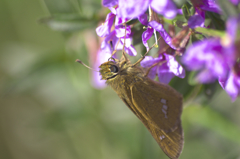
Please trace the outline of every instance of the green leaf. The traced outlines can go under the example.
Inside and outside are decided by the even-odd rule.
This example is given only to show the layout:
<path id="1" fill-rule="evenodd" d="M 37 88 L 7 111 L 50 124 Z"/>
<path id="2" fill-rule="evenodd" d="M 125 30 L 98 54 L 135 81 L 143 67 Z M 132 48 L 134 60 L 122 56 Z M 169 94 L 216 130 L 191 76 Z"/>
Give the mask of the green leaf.
<path id="1" fill-rule="evenodd" d="M 225 118 L 225 117 L 208 106 L 204 106 L 204 107 L 197 105 L 192 105 L 183 110 L 187 117 L 189 122 L 190 122 L 194 125 L 198 124 L 204 127 L 217 133 L 227 139 L 233 142 L 240 144 L 240 140 L 239 136 L 240 132 L 240 128 L 229 120 Z"/>
<path id="2" fill-rule="evenodd" d="M 210 27 L 210 28 L 214 28 L 218 30 L 225 30 L 225 22 L 224 22 L 219 14 L 212 12 L 206 12 L 206 17 L 207 15 L 206 19 L 210 18 L 209 19 L 211 20 Z"/>
<path id="3" fill-rule="evenodd" d="M 202 33 L 208 36 L 221 37 L 222 37 L 226 34 L 224 33 L 226 32 L 222 31 L 211 29 L 199 27 L 196 27 L 194 30 L 198 32 Z"/>
<path id="4" fill-rule="evenodd" d="M 188 2 L 186 2 L 182 7 L 183 16 L 188 20 L 194 13 L 195 11 L 194 7 Z"/>
<path id="5" fill-rule="evenodd" d="M 195 34 L 197 33 L 191 35 L 191 40 L 193 44 L 195 42 L 201 40 L 205 38 L 204 35 L 200 34 Z"/>
<path id="6" fill-rule="evenodd" d="M 59 15 L 46 18 L 43 18 L 39 20 L 41 24 L 42 23 L 45 24 L 52 29 L 58 31 L 70 32 L 75 31 L 82 30 L 88 28 L 95 28 L 97 24 L 97 22 L 91 19 L 89 19 L 82 17 L 78 15 L 72 14 L 68 15 Z"/>
<path id="7" fill-rule="evenodd" d="M 173 1 L 177 6 L 178 8 L 182 6 L 187 0 L 173 0 Z"/>
<path id="8" fill-rule="evenodd" d="M 237 8 L 228 0 L 218 0 L 218 3 L 222 10 L 224 14 L 228 16 L 228 17 L 231 16 L 237 16 L 238 14 Z"/>
<path id="9" fill-rule="evenodd" d="M 54 15 L 63 13 L 67 14 L 65 13 L 77 13 L 77 10 L 71 2 L 70 0 L 44 0 L 44 2 L 48 9 L 50 13 Z"/>
<path id="10" fill-rule="evenodd" d="M 196 80 L 196 76 L 197 72 L 196 71 L 192 71 L 189 73 L 188 80 L 188 84 L 193 86 L 198 84 L 200 83 Z"/>

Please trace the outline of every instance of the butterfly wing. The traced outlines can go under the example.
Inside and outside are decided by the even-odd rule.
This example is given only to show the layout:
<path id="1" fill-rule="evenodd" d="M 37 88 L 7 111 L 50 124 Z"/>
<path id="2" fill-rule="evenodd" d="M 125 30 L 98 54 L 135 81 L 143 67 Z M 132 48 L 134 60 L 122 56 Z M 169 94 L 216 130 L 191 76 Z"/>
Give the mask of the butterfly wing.
<path id="1" fill-rule="evenodd" d="M 182 110 L 182 96 L 172 88 L 170 86 L 152 81 L 151 79 L 148 79 L 144 81 L 139 81 L 135 83 L 127 89 L 125 93 L 126 97 L 120 96 L 125 103 L 133 112 L 143 123 L 148 129 L 159 145 L 165 153 L 165 154 L 174 159 L 179 157 L 183 147 L 183 133 L 181 125 L 181 120 L 180 118 Z"/>
<path id="2" fill-rule="evenodd" d="M 181 121 L 180 119 L 182 111 L 182 96 L 175 90 L 171 87 L 167 85 L 160 83 L 158 83 L 152 80 L 147 78 L 147 80 L 141 81 L 139 81 L 135 83 L 130 87 L 131 95 L 131 100 L 135 108 L 143 115 L 146 120 L 154 126 L 158 127 L 161 126 L 160 128 L 166 132 L 174 130 L 178 125 Z"/>

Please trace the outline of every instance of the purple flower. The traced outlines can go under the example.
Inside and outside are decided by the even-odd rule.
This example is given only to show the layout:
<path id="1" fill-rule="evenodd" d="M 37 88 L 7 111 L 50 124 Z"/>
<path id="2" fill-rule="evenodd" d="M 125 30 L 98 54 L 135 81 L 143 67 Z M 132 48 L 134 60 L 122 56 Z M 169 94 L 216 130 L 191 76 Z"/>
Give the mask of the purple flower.
<path id="1" fill-rule="evenodd" d="M 191 28 L 201 27 L 205 27 L 204 23 L 205 21 L 205 15 L 204 11 L 199 10 L 199 11 L 194 14 L 196 15 L 191 16 L 188 20 L 188 26 Z"/>
<path id="2" fill-rule="evenodd" d="M 110 34 L 111 28 L 113 24 L 115 17 L 115 13 L 114 15 L 111 11 L 106 17 L 105 23 L 104 23 L 100 26 L 96 28 L 97 35 L 101 37 L 105 37 L 106 35 Z"/>
<path id="3" fill-rule="evenodd" d="M 126 28 L 126 36 L 125 34 L 125 28 L 122 24 L 128 20 L 129 19 L 124 18 L 120 18 L 120 17 L 116 15 L 117 9 L 113 8 L 109 8 L 111 11 L 107 16 L 104 24 L 100 26 L 96 29 L 97 34 L 101 37 L 105 37 L 104 41 L 102 42 L 101 47 L 102 51 L 104 51 L 108 52 L 110 50 L 112 53 L 114 49 L 119 50 L 121 50 L 123 47 L 124 41 L 125 35 L 126 37 L 125 49 L 126 53 L 127 53 L 132 56 L 135 56 L 137 53 L 135 49 L 131 43 L 131 30 L 130 26 L 127 26 Z M 111 28 L 113 24 L 114 20 L 115 18 L 115 29 L 111 31 Z M 112 42 L 113 46 L 114 47 L 111 46 L 110 41 Z M 119 37 L 120 39 L 119 45 L 118 43 Z"/>
<path id="4" fill-rule="evenodd" d="M 152 21 L 148 23 L 145 19 L 146 19 L 145 17 L 146 15 L 144 14 L 139 17 L 139 21 L 144 25 L 147 25 L 148 26 L 147 30 L 143 32 L 142 36 L 142 40 L 144 45 L 147 49 L 148 51 L 149 47 L 147 41 L 149 39 L 150 39 L 154 31 L 154 29 L 159 32 L 161 36 L 164 40 L 171 48 L 176 49 L 174 45 L 172 43 L 172 39 L 163 27 L 163 25 L 155 21 Z"/>
<path id="5" fill-rule="evenodd" d="M 228 73 L 229 65 L 233 64 L 232 63 L 231 54 L 233 53 L 225 52 L 225 49 L 221 46 L 220 39 L 214 38 L 210 38 L 212 39 L 208 39 L 194 43 L 193 45 L 189 47 L 182 59 L 183 62 L 189 70 L 200 70 L 200 72 L 197 77 L 197 80 L 201 82 L 202 83 L 207 83 L 212 82 L 217 79 L 220 78 L 226 78 L 226 77 Z"/>
<path id="6" fill-rule="evenodd" d="M 191 0 L 192 3 L 196 11 L 195 15 L 191 16 L 188 21 L 188 25 L 190 28 L 194 28 L 200 26 L 200 27 L 204 27 L 205 15 L 205 11 L 209 11 L 213 12 L 220 13 L 221 11 L 220 7 L 218 6 L 215 0 Z"/>
<path id="7" fill-rule="evenodd" d="M 235 5 L 238 5 L 240 2 L 240 0 L 228 0 Z"/>
<path id="8" fill-rule="evenodd" d="M 157 73 L 159 81 L 163 83 L 168 84 L 173 77 L 176 76 L 183 78 L 185 77 L 185 71 L 181 65 L 175 60 L 174 56 L 169 55 L 165 53 L 162 54 L 161 54 L 158 56 L 160 57 L 154 58 L 150 56 L 146 56 L 144 60 L 141 62 L 141 66 L 146 68 L 150 67 L 155 64 L 158 63 L 158 65 L 157 65 L 152 68 L 151 69 L 148 75 L 150 77 L 148 78 L 154 79 Z"/>
<path id="9" fill-rule="evenodd" d="M 190 46 L 183 57 L 182 61 L 186 65 L 189 70 L 199 71 L 199 74 L 197 76 L 197 80 L 202 83 L 207 83 L 212 82 L 217 79 L 222 87 L 229 94 L 233 102 L 240 93 L 240 65 L 236 57 L 238 57 L 240 51 L 237 46 L 239 42 L 236 37 L 238 28 L 240 25 L 240 17 L 230 17 L 227 22 L 227 33 L 224 37 L 220 38 L 212 38 L 197 42 Z"/>
<path id="10" fill-rule="evenodd" d="M 228 93 L 232 100 L 233 101 L 237 100 L 236 99 L 240 94 L 240 64 L 239 62 L 235 60 L 234 63 L 234 65 L 230 68 L 229 72 L 230 72 L 227 78 L 223 78 L 219 79 L 219 82 L 223 89 Z M 238 29 L 240 26 L 240 17 L 232 17 L 228 19 L 227 24 L 227 34 L 223 37 L 221 41 L 224 47 L 226 47 L 228 52 L 232 52 L 236 54 L 234 55 L 239 58 L 240 54 L 240 48 L 236 45 L 239 45 L 239 41 L 240 40 L 236 41 L 236 34 L 239 29 Z"/>
<path id="11" fill-rule="evenodd" d="M 136 18 L 145 13 L 148 8 L 149 7 L 150 7 L 155 11 L 160 14 L 164 15 L 166 18 L 170 18 L 171 19 L 175 17 L 178 12 L 178 11 L 175 5 L 172 1 L 173 0 L 119 0 L 119 9 L 118 14 L 120 17 L 129 18 Z"/>
<path id="12" fill-rule="evenodd" d="M 107 35 L 101 45 L 101 50 L 104 51 L 108 52 L 110 49 L 110 52 L 113 52 L 114 49 L 118 50 L 122 50 L 124 42 L 124 37 L 121 38 L 117 35 L 121 34 L 119 30 L 117 30 L 112 31 L 108 36 Z M 134 47 L 131 43 L 131 40 L 133 40 L 129 37 L 127 37 L 125 43 L 125 49 L 124 47 L 125 52 L 131 56 L 136 56 L 137 54 L 137 53 Z M 113 45 L 113 48 L 109 42 L 111 41 Z M 120 38 L 120 42 L 118 44 L 119 39 Z M 124 32 L 125 34 L 125 31 Z"/>
<path id="13" fill-rule="evenodd" d="M 96 59 L 94 63 L 93 64 L 93 69 L 98 70 L 99 70 L 99 66 L 103 63 L 108 61 L 108 60 L 111 56 L 111 52 L 104 52 L 100 50 L 99 50 L 96 55 Z M 91 82 L 94 87 L 98 89 L 102 89 L 102 88 L 106 87 L 105 80 L 101 80 L 101 77 L 99 73 L 100 72 L 92 71 L 92 79 L 91 77 L 92 81 Z"/>
<path id="14" fill-rule="evenodd" d="M 216 0 L 191 0 L 192 3 L 195 8 L 196 10 L 196 8 L 201 10 L 214 12 L 218 13 L 222 11 L 221 10 L 219 6 L 218 5 Z"/>
<path id="15" fill-rule="evenodd" d="M 232 102 L 236 100 L 236 99 L 240 94 L 240 76 L 234 73 L 235 72 L 230 72 L 229 76 L 227 78 L 223 79 L 219 79 L 219 83 L 226 92 L 228 93 L 232 100 Z M 240 69 L 240 66 L 238 66 L 239 67 Z"/>
<path id="16" fill-rule="evenodd" d="M 103 6 L 108 7 L 112 7 L 118 4 L 118 0 L 103 0 L 102 2 Z"/>

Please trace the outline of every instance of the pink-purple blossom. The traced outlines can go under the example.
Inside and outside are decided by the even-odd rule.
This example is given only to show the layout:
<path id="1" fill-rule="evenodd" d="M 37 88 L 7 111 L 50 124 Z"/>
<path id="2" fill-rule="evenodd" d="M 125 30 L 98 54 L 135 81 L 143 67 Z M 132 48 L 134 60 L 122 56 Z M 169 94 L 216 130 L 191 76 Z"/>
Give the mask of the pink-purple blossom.
<path id="1" fill-rule="evenodd" d="M 99 70 L 99 66 L 103 63 L 109 61 L 107 60 L 111 57 L 111 53 L 110 51 L 108 52 L 104 52 L 100 50 L 99 49 L 96 55 L 96 58 L 95 62 L 94 62 L 92 67 L 94 68 L 92 69 Z M 92 72 L 92 78 L 91 82 L 94 87 L 98 89 L 101 89 L 106 87 L 105 80 L 102 80 L 100 75 L 99 72 L 93 71 Z"/>
<path id="2" fill-rule="evenodd" d="M 174 56 L 164 53 L 159 55 L 159 57 L 155 58 L 154 58 L 150 56 L 146 56 L 144 60 L 141 62 L 141 66 L 147 68 L 151 67 L 152 65 L 157 64 L 157 65 L 152 68 L 151 69 L 148 75 L 149 78 L 154 79 L 157 74 L 158 76 L 158 80 L 163 83 L 168 84 L 172 78 L 176 76 L 182 78 L 186 77 L 185 76 L 185 71 L 181 65 L 175 60 Z"/>
<path id="3" fill-rule="evenodd" d="M 125 26 L 122 25 L 123 23 L 127 21 L 127 19 L 125 18 L 121 18 L 116 15 L 117 9 L 113 8 L 110 8 L 111 12 L 108 14 L 104 23 L 96 29 L 97 34 L 101 37 L 105 37 L 101 45 L 101 50 L 107 52 L 108 52 L 110 49 L 112 53 L 114 49 L 119 50 L 121 50 L 123 47 L 125 35 L 126 37 L 125 44 L 125 52 L 132 56 L 135 56 L 137 53 L 134 47 L 131 43 L 131 30 L 130 26 L 127 26 L 126 29 L 126 35 L 125 34 Z M 111 30 L 111 29 L 115 19 L 114 30 Z M 120 42 L 118 44 L 118 42 L 120 38 Z M 112 46 L 110 43 L 111 40 Z"/>
<path id="4" fill-rule="evenodd" d="M 171 48 L 176 49 L 174 45 L 172 43 L 172 39 L 164 28 L 163 25 L 155 21 L 147 22 L 146 19 L 146 14 L 144 14 L 139 17 L 139 20 L 142 24 L 147 26 L 147 30 L 143 32 L 142 37 L 142 41 L 144 45 L 147 49 L 148 51 L 149 47 L 147 41 L 148 40 L 150 39 L 154 31 L 154 29 L 159 32 L 161 36 L 164 40 Z"/>
<path id="5" fill-rule="evenodd" d="M 206 39 L 202 41 L 199 41 L 190 46 L 183 57 L 182 60 L 186 67 L 190 70 L 194 70 L 199 72 L 196 78 L 199 82 L 203 83 L 207 83 L 215 81 L 217 79 L 222 87 L 229 95 L 232 99 L 233 102 L 236 98 L 236 97 L 240 95 L 240 87 L 239 83 L 240 79 L 240 64 L 236 60 L 237 55 L 240 50 L 237 50 L 236 43 L 236 35 L 240 22 L 239 17 L 231 17 L 227 22 L 227 33 L 224 37 L 220 38 L 214 38 Z"/>
<path id="6" fill-rule="evenodd" d="M 131 30 L 130 26 L 125 27 L 123 24 L 124 23 L 129 19 L 123 18 L 122 18 L 116 15 L 117 9 L 110 7 L 108 8 L 112 11 L 106 16 L 106 19 L 104 23 L 95 29 L 98 36 L 103 37 L 104 39 L 101 44 L 100 49 L 97 54 L 96 61 L 94 65 L 94 69 L 99 69 L 95 66 L 99 66 L 102 63 L 107 61 L 106 57 L 107 58 L 111 58 L 111 53 L 115 50 L 122 50 L 124 43 L 124 38 L 125 40 L 125 49 L 124 47 L 125 52 L 131 56 L 135 56 L 138 54 L 137 53 L 134 47 L 131 43 L 132 40 L 131 35 Z M 99 73 L 93 72 L 93 78 L 92 82 L 95 87 L 97 88 L 101 88 L 105 86 L 104 82 L 100 81 L 100 77 Z M 114 2 L 109 1 L 105 1 L 103 2 L 110 6 L 114 4 Z M 112 29 L 113 24 L 114 25 L 114 29 Z M 125 32 L 125 28 L 126 30 L 126 35 Z"/>
<path id="7" fill-rule="evenodd" d="M 131 18 L 137 18 L 141 15 L 145 13 L 148 8 L 149 7 L 150 7 L 156 12 L 166 17 L 171 19 L 175 17 L 178 12 L 179 12 L 176 6 L 172 0 L 111 0 L 103 0 L 103 2 L 102 2 L 105 7 L 112 7 L 117 4 L 118 4 L 119 8 L 118 13 L 117 13 L 120 17 L 133 19 Z"/>
<path id="8" fill-rule="evenodd" d="M 191 0 L 192 3 L 195 9 L 196 10 L 195 15 L 191 16 L 188 20 L 188 25 L 190 28 L 194 28 L 199 26 L 200 27 L 204 27 L 205 17 L 205 11 L 209 11 L 217 13 L 220 13 L 221 11 L 221 10 L 216 1 L 217 0 Z"/>
<path id="9" fill-rule="evenodd" d="M 196 42 L 193 45 L 188 48 L 184 56 L 183 57 L 182 61 L 189 70 L 194 70 L 192 71 L 200 70 L 200 71 L 197 77 L 197 80 L 203 83 L 207 83 L 212 82 L 219 78 L 219 77 L 226 78 L 227 74 L 228 74 L 229 64 L 232 63 L 231 59 L 227 59 L 233 55 L 231 55 L 232 53 L 225 52 L 225 49 L 221 46 L 220 39 L 214 38 L 210 38 L 212 39 L 206 39 L 202 41 Z"/>
<path id="10" fill-rule="evenodd" d="M 229 49 L 226 51 L 233 53 L 232 58 L 235 59 L 233 64 L 230 68 L 228 77 L 219 79 L 219 82 L 222 87 L 230 96 L 233 102 L 234 101 L 235 101 L 238 96 L 240 96 L 240 62 L 236 60 L 238 59 L 236 58 L 240 58 L 240 49 L 238 45 L 240 44 L 240 43 L 239 39 L 236 39 L 236 36 L 238 31 L 240 27 L 240 16 L 236 17 L 232 17 L 228 19 L 227 24 L 227 34 L 224 36 L 222 40 L 224 47 L 226 47 Z"/>
<path id="11" fill-rule="evenodd" d="M 240 2 L 240 0 L 228 0 L 235 5 L 238 5 Z"/>

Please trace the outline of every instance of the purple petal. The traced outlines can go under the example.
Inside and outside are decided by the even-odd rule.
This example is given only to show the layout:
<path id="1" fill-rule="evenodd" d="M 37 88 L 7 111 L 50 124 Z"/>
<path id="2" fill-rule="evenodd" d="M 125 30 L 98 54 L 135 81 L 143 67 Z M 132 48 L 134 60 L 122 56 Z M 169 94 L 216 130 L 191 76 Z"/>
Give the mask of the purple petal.
<path id="1" fill-rule="evenodd" d="M 131 56 L 136 56 L 137 54 L 137 52 L 133 45 L 131 43 L 132 39 L 130 38 L 126 38 L 125 45 L 125 52 Z M 119 43 L 118 44 L 119 38 L 115 37 L 112 38 L 113 47 L 117 50 L 121 50 L 123 49 L 124 39 L 125 38 L 121 38 Z"/>
<path id="2" fill-rule="evenodd" d="M 141 66 L 146 68 L 151 66 L 157 62 L 159 62 L 159 58 L 154 58 L 151 56 L 145 56 L 145 58 L 140 62 Z"/>
<path id="3" fill-rule="evenodd" d="M 106 87 L 105 80 L 101 80 L 102 76 L 101 78 L 101 74 L 100 76 L 99 73 L 95 71 L 92 71 L 92 77 L 91 82 L 92 86 L 96 88 L 97 89 L 102 89 Z"/>
<path id="4" fill-rule="evenodd" d="M 147 68 L 151 67 L 153 64 L 160 62 L 161 58 L 154 58 L 151 56 L 145 56 L 145 58 L 140 62 L 142 63 L 140 63 L 142 67 Z M 152 68 L 151 69 L 148 75 L 149 78 L 154 79 L 156 75 L 157 66 L 156 66 Z"/>
<path id="5" fill-rule="evenodd" d="M 138 18 L 138 19 L 142 24 L 147 26 L 148 24 L 148 19 L 147 14 L 143 13 L 145 14 L 140 15 Z"/>
<path id="6" fill-rule="evenodd" d="M 226 65 L 224 61 L 224 57 L 220 57 L 219 55 L 218 60 L 216 57 L 212 57 L 212 59 L 209 58 L 209 61 L 207 61 L 206 66 L 207 67 L 212 71 L 212 75 L 213 73 L 217 78 L 217 76 L 222 77 L 222 78 L 227 76 L 228 71 L 227 70 L 228 66 Z"/>
<path id="7" fill-rule="evenodd" d="M 156 76 L 157 66 L 156 66 L 152 68 L 151 69 L 148 74 L 148 76 L 149 78 L 154 80 Z"/>
<path id="8" fill-rule="evenodd" d="M 174 45 L 173 47 L 172 40 L 172 39 L 163 27 L 163 25 L 155 21 L 151 21 L 150 23 L 149 21 L 149 25 L 157 31 L 159 32 L 162 37 L 165 41 L 171 48 L 176 49 Z"/>
<path id="9" fill-rule="evenodd" d="M 116 14 L 116 9 L 113 7 L 109 7 L 109 9 L 115 16 Z"/>
<path id="10" fill-rule="evenodd" d="M 154 58 L 151 56 L 145 56 L 145 57 L 140 63 L 142 67 L 149 67 L 155 63 Z"/>
<path id="11" fill-rule="evenodd" d="M 111 45 L 110 46 L 109 41 L 115 37 L 115 31 L 112 31 L 109 35 L 108 34 L 102 42 L 101 45 L 101 50 L 106 50 L 104 51 L 109 52 L 109 50 L 112 50 L 110 52 L 112 52 L 113 51 Z"/>
<path id="12" fill-rule="evenodd" d="M 127 26 L 126 29 L 126 34 L 125 33 L 125 27 L 123 26 L 117 26 L 116 28 L 115 26 L 116 36 L 116 37 L 121 38 L 119 37 L 123 37 L 124 39 L 125 35 L 127 36 L 125 37 L 129 37 L 130 33 L 131 35 L 131 30 L 130 26 Z"/>
<path id="13" fill-rule="evenodd" d="M 143 32 L 142 37 L 142 41 L 144 45 L 147 49 L 147 52 L 149 50 L 149 46 L 148 45 L 147 40 L 150 39 L 153 33 L 153 29 L 151 28 L 147 28 L 147 30 Z"/>
<path id="14" fill-rule="evenodd" d="M 153 28 L 157 31 L 159 31 L 159 32 L 164 30 L 163 25 L 155 21 L 151 21 L 150 23 L 149 21 L 149 26 L 151 26 Z"/>
<path id="15" fill-rule="evenodd" d="M 136 56 L 137 55 L 137 51 L 135 49 L 133 45 L 128 46 L 130 47 L 125 47 L 125 49 L 126 53 L 130 55 L 131 56 Z"/>
<path id="16" fill-rule="evenodd" d="M 129 20 L 128 18 L 124 18 L 117 16 L 116 15 L 115 22 L 115 26 L 121 25 Z M 118 7 L 117 12 L 119 9 Z"/>
<path id="17" fill-rule="evenodd" d="M 228 0 L 235 5 L 239 5 L 237 4 L 240 3 L 240 0 Z"/>
<path id="18" fill-rule="evenodd" d="M 111 56 L 111 52 L 108 52 L 98 51 L 96 58 L 96 61 L 94 62 L 93 69 L 98 70 L 99 70 L 99 66 L 103 63 L 107 61 L 108 61 L 108 60 Z M 101 76 L 99 73 L 100 72 L 92 71 L 92 78 L 91 83 L 94 87 L 98 89 L 102 89 L 102 88 L 106 87 L 105 80 L 101 80 L 102 77 Z"/>
<path id="19" fill-rule="evenodd" d="M 171 72 L 168 72 L 170 71 L 166 69 L 162 69 L 162 67 L 158 67 L 158 71 L 157 69 L 158 73 L 158 77 L 159 81 L 163 83 L 168 84 L 174 76 L 175 75 Z"/>
<path id="20" fill-rule="evenodd" d="M 121 17 L 126 18 L 130 18 L 130 19 L 139 17 L 141 15 L 146 11 L 149 5 L 150 0 L 130 0 L 132 1 L 126 0 L 119 0 L 119 9 L 117 14 Z"/>
<path id="21" fill-rule="evenodd" d="M 176 5 L 170 0 L 152 0 L 151 4 L 151 8 L 153 9 L 158 13 L 163 15 L 167 18 L 171 19 L 175 17 L 178 12 Z"/>
<path id="22" fill-rule="evenodd" d="M 194 15 L 190 17 L 188 21 L 188 26 L 191 28 L 195 28 L 201 26 L 199 27 L 204 27 L 204 23 L 205 19 L 200 15 Z"/>
<path id="23" fill-rule="evenodd" d="M 193 45 L 189 47 L 185 54 L 183 58 L 183 63 L 187 65 L 187 67 L 191 70 L 199 70 L 201 71 L 197 77 L 199 81 L 205 83 L 209 82 L 213 82 L 215 79 L 219 79 L 220 84 L 223 88 L 226 84 L 225 80 L 228 74 L 229 70 L 229 68 L 233 66 L 233 64 L 234 60 L 232 60 L 234 56 L 234 52 L 232 49 L 228 48 L 227 49 L 222 46 L 219 39 L 217 38 L 210 38 L 212 39 L 208 39 L 194 43 Z"/>
<path id="24" fill-rule="evenodd" d="M 163 25 L 155 21 L 151 21 L 150 23 L 149 21 L 149 25 L 153 28 L 160 33 L 161 36 L 165 41 L 171 48 L 176 49 L 176 48 L 172 43 L 172 39 L 163 27 Z"/>
<path id="25" fill-rule="evenodd" d="M 183 57 L 182 58 L 182 62 L 186 65 L 189 70 L 198 70 L 203 68 L 204 67 L 205 59 L 205 49 L 209 47 L 207 46 L 210 44 L 208 40 L 203 40 L 205 41 L 200 41 L 193 43 L 193 45 L 188 48 L 185 53 Z"/>
<path id="26" fill-rule="evenodd" d="M 164 54 L 159 55 L 159 59 L 161 57 L 165 57 L 160 61 L 164 62 L 158 68 L 158 73 L 159 81 L 163 83 L 168 84 L 173 77 L 176 76 L 181 77 L 179 78 L 184 78 L 185 76 L 185 71 L 179 63 L 175 60 L 173 56 L 169 55 L 164 53 Z"/>
<path id="27" fill-rule="evenodd" d="M 191 1 L 195 8 L 202 8 L 200 9 L 213 12 L 220 13 L 221 11 L 221 10 L 217 3 L 216 4 L 216 0 L 191 0 Z"/>
<path id="28" fill-rule="evenodd" d="M 102 5 L 106 7 L 112 7 L 118 4 L 118 0 L 102 0 Z"/>
<path id="29" fill-rule="evenodd" d="M 167 66 L 168 64 L 169 70 L 169 71 L 173 73 L 174 75 L 180 77 L 180 78 L 184 78 L 185 76 L 185 71 L 182 66 L 177 62 L 179 61 L 176 61 L 174 57 L 170 55 L 166 54 L 165 55 L 166 59 L 168 59 Z"/>
<path id="30" fill-rule="evenodd" d="M 180 14 L 183 14 L 182 9 L 176 9 L 179 11 L 176 13 Z"/>
<path id="31" fill-rule="evenodd" d="M 232 102 L 235 101 L 240 92 L 240 88 L 236 85 L 234 78 L 234 74 L 232 73 L 230 73 L 228 80 L 227 79 L 225 89 L 227 93 L 228 93 L 232 100 Z"/>
<path id="32" fill-rule="evenodd" d="M 216 4 L 216 0 L 201 0 L 203 1 L 201 5 L 199 7 L 204 10 L 213 12 L 220 13 L 221 11 L 221 10 L 217 3 Z"/>
<path id="33" fill-rule="evenodd" d="M 165 41 L 171 48 L 176 49 L 176 48 L 172 43 L 172 39 L 163 27 L 163 31 L 161 31 L 159 32 L 161 36 Z"/>
<path id="34" fill-rule="evenodd" d="M 198 74 L 196 78 L 197 78 L 197 82 L 198 81 L 201 83 L 211 83 L 215 81 L 216 80 L 216 76 L 215 78 L 210 70 L 204 70 L 202 71 Z"/>
<path id="35" fill-rule="evenodd" d="M 97 35 L 101 37 L 104 37 L 110 33 L 111 27 L 113 23 L 115 15 L 111 13 L 109 13 L 106 17 L 105 23 L 102 25 L 96 28 Z"/>
<path id="36" fill-rule="evenodd" d="M 236 17 L 230 17 L 227 21 L 227 25 L 226 23 L 227 27 L 226 25 L 228 37 L 227 38 L 229 39 L 225 39 L 231 41 L 227 43 L 230 45 L 232 45 L 235 39 L 237 33 L 238 23 L 238 18 Z"/>
<path id="37" fill-rule="evenodd" d="M 240 89 L 240 76 L 235 75 L 236 79 L 235 77 L 235 82 L 239 89 Z"/>

